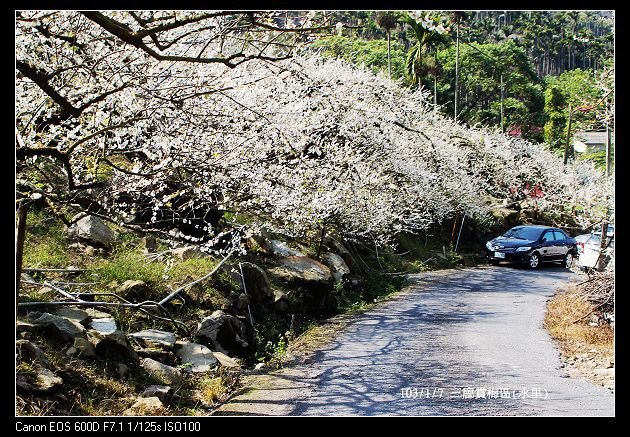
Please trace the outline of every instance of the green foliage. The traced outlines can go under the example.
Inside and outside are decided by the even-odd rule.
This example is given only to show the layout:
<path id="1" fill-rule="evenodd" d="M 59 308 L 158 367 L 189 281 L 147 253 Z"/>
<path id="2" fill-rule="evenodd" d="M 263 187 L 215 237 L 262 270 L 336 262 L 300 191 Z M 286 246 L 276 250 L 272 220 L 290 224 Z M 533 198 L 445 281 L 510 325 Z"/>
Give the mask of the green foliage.
<path id="1" fill-rule="evenodd" d="M 217 262 L 211 257 L 193 257 L 177 263 L 168 272 L 169 280 L 174 283 L 186 283 L 198 278 L 208 273 L 216 266 Z"/>
<path id="2" fill-rule="evenodd" d="M 363 66 L 376 74 L 380 72 L 387 74 L 387 40 L 380 39 L 370 40 L 365 40 L 353 37 L 339 36 L 330 36 L 315 41 L 311 47 L 316 48 L 321 48 L 324 56 L 332 58 L 340 58 L 358 66 Z M 399 79 L 404 77 L 404 70 L 405 60 L 404 47 L 396 41 L 391 40 L 391 49 L 392 79 Z"/>
<path id="3" fill-rule="evenodd" d="M 566 128 L 567 118 L 566 111 L 567 105 L 565 96 L 557 86 L 549 85 L 545 91 L 544 95 L 545 99 L 545 111 L 547 118 L 544 128 L 544 141 L 550 146 L 557 149 L 563 147 L 563 143 L 566 133 Z"/>
<path id="4" fill-rule="evenodd" d="M 23 266 L 33 268 L 60 268 L 67 267 L 70 262 L 70 258 L 66 250 L 67 241 L 63 224 L 58 221 L 53 217 L 48 216 L 45 211 L 33 209 L 27 215 L 27 224 L 23 256 Z"/>
<path id="5" fill-rule="evenodd" d="M 447 43 L 448 37 L 445 31 L 442 34 L 435 30 L 423 27 L 422 21 L 430 22 L 432 26 L 440 26 L 444 30 L 447 24 L 445 17 L 436 13 L 425 12 L 418 20 L 406 13 L 401 16 L 401 21 L 407 25 L 408 31 L 408 39 L 414 43 L 407 53 L 405 65 L 405 72 L 408 82 L 412 85 L 417 85 L 429 74 L 436 75 L 439 68 L 436 61 L 435 52 L 439 47 Z"/>
<path id="6" fill-rule="evenodd" d="M 378 272 L 372 272 L 368 274 L 366 282 L 367 284 L 367 289 L 364 296 L 368 301 L 389 295 L 403 288 L 407 283 L 406 278 L 402 275 L 389 275 Z"/>
<path id="7" fill-rule="evenodd" d="M 575 108 L 592 106 L 600 100 L 602 91 L 596 79 L 594 71 L 576 69 L 562 73 L 560 76 L 546 76 L 545 107 L 546 122 L 544 128 L 544 138 L 546 143 L 558 150 L 563 149 L 566 141 L 566 132 L 569 113 L 569 103 L 572 107 L 571 126 L 571 132 L 574 133 L 579 130 L 591 130 L 602 129 L 597 119 L 597 110 L 581 111 Z"/>
<path id="8" fill-rule="evenodd" d="M 160 262 L 150 262 L 141 254 L 132 250 L 127 250 L 123 248 L 115 250 L 110 259 L 101 259 L 88 271 L 88 276 L 96 275 L 99 281 L 106 283 L 113 281 L 121 283 L 127 280 L 141 280 L 148 284 L 155 284 L 162 280 L 164 272 L 164 264 Z"/>
<path id="9" fill-rule="evenodd" d="M 265 312 L 257 317 L 256 332 L 255 330 L 256 350 L 254 357 L 255 361 L 260 362 L 266 362 L 273 359 L 281 358 L 286 352 L 288 345 L 288 341 L 285 337 L 285 334 L 291 327 L 290 319 L 270 312 Z M 308 322 L 298 320 L 296 325 L 294 325 L 292 335 L 298 335 L 307 328 Z"/>
<path id="10" fill-rule="evenodd" d="M 584 153 L 578 154 L 579 159 L 591 161 L 593 162 L 596 168 L 603 172 L 605 171 L 606 165 L 606 151 L 597 151 L 599 152 Z M 614 153 L 612 153 L 611 160 L 611 173 L 614 169 Z"/>
<path id="11" fill-rule="evenodd" d="M 504 123 L 506 129 L 510 126 L 522 126 L 527 134 L 528 127 L 539 123 L 537 115 L 543 108 L 543 92 L 542 83 L 538 80 L 532 63 L 523 49 L 510 40 L 500 44 L 460 44 L 459 78 L 460 88 L 460 106 L 457 116 L 471 124 L 475 123 L 500 125 L 501 76 L 503 76 L 504 89 L 503 93 Z M 445 73 L 438 77 L 438 103 L 444 102 L 448 112 L 453 112 L 454 88 L 446 85 L 455 82 L 455 47 L 451 46 L 438 52 L 438 61 Z"/>

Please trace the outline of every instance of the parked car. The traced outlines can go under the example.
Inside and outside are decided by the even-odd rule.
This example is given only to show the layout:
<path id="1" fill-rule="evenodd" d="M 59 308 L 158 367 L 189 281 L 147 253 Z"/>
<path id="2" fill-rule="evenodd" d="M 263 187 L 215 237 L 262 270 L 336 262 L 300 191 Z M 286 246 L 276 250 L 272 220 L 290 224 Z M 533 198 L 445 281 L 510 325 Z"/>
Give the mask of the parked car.
<path id="1" fill-rule="evenodd" d="M 582 253 L 584 248 L 584 244 L 587 240 L 591 238 L 592 234 L 588 233 L 589 234 L 582 234 L 575 237 L 573 238 L 576 240 L 578 257 L 581 253 Z"/>
<path id="2" fill-rule="evenodd" d="M 491 240 L 486 243 L 486 258 L 493 264 L 497 264 L 503 261 L 513 263 L 526 263 L 531 269 L 536 269 L 544 262 L 561 262 L 565 267 L 570 268 L 577 254 L 577 247 L 575 239 L 567 235 L 563 230 L 553 227 L 537 225 L 523 225 L 514 227 L 502 235 Z"/>
<path id="3" fill-rule="evenodd" d="M 578 254 L 579 257 L 584 251 L 584 248 L 587 241 L 589 241 L 589 244 L 596 244 L 594 239 L 591 238 L 595 236 L 598 239 L 601 235 L 601 226 L 600 228 L 588 234 L 584 234 L 576 236 L 575 239 L 577 244 Z M 614 238 L 614 224 L 608 224 L 607 229 L 607 238 Z M 613 245 L 614 248 L 614 242 Z"/>
<path id="4" fill-rule="evenodd" d="M 580 269 L 584 271 L 589 269 L 595 267 L 602 250 L 601 245 L 601 230 L 599 233 L 595 233 L 590 234 L 588 239 L 582 244 L 582 249 L 579 253 L 577 264 Z M 609 228 L 603 251 L 604 255 L 612 256 L 614 253 L 614 228 L 611 234 L 610 228 Z"/>

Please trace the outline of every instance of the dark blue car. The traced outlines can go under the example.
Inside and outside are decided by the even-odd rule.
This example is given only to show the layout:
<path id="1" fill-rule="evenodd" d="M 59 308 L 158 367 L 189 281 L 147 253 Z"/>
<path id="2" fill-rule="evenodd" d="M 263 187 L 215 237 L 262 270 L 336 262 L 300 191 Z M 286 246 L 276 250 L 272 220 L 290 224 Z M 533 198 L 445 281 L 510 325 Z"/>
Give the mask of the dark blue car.
<path id="1" fill-rule="evenodd" d="M 501 236 L 495 238 L 486 243 L 486 257 L 493 265 L 503 261 L 513 263 L 523 263 L 534 269 L 538 268 L 542 262 L 561 262 L 565 267 L 570 268 L 577 254 L 577 245 L 575 239 L 567 235 L 563 230 L 552 227 L 536 225 L 524 225 L 513 227 Z"/>

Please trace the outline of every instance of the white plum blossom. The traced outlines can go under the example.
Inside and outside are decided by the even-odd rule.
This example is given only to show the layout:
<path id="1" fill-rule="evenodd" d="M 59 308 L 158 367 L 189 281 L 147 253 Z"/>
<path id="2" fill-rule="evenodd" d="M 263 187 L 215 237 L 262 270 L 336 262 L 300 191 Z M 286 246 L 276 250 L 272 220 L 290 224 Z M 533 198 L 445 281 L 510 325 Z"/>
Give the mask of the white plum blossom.
<path id="1" fill-rule="evenodd" d="M 234 24 L 234 16 L 221 16 L 202 21 L 160 35 L 161 40 L 146 39 L 149 48 L 174 59 L 161 60 L 117 38 L 89 18 L 77 12 L 23 12 L 16 29 L 16 59 L 23 63 L 16 81 L 16 121 L 24 163 L 41 184 L 53 184 L 46 165 L 33 157 L 44 156 L 47 163 L 59 150 L 69 161 L 58 167 L 75 185 L 58 201 L 67 206 L 85 205 L 129 226 L 136 224 L 162 229 L 173 238 L 205 243 L 209 248 L 264 228 L 309 239 L 326 232 L 336 232 L 347 238 L 387 244 L 400 232 L 415 233 L 462 213 L 482 223 L 491 220 L 490 207 L 500 199 L 530 200 L 542 211 L 574 214 L 584 224 L 596 221 L 614 204 L 613 183 L 584 161 L 565 165 L 542 145 L 482 128 L 469 128 L 433 111 L 425 92 L 404 90 L 395 82 L 337 60 L 325 60 L 305 50 L 286 60 L 256 58 L 230 67 L 220 62 L 198 63 L 179 57 L 254 54 L 268 43 L 247 45 L 239 33 L 214 36 L 215 26 Z M 107 16 L 142 34 L 143 19 L 194 20 L 193 12 L 139 12 L 135 15 L 113 11 Z M 54 98 L 34 80 L 30 67 L 42 71 L 61 98 Z M 45 23 L 49 31 L 68 38 L 45 37 L 32 23 Z M 73 108 L 85 108 L 65 118 L 61 100 L 71 102 Z M 194 230 L 167 227 L 176 222 Z M 530 195 L 535 188 L 543 192 L 542 197 Z M 77 186 L 84 185 L 87 195 L 81 196 Z"/>

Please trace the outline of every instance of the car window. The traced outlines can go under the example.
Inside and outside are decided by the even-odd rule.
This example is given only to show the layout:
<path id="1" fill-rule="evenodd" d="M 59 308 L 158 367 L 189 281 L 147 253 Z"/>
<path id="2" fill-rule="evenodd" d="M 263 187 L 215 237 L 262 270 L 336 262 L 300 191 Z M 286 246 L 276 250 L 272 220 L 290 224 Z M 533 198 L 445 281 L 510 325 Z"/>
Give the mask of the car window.
<path id="1" fill-rule="evenodd" d="M 523 227 L 516 227 L 507 231 L 503 236 L 505 237 L 521 239 L 534 241 L 538 239 L 541 234 L 541 228 Z"/>
<path id="2" fill-rule="evenodd" d="M 565 234 L 560 231 L 554 231 L 555 240 L 563 240 L 567 238 Z"/>
<path id="3" fill-rule="evenodd" d="M 554 241 L 555 239 L 554 235 L 552 231 L 549 231 L 543 234 L 543 239 L 545 239 L 547 241 Z"/>

